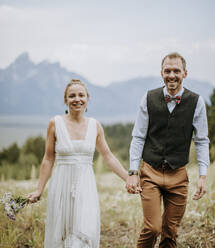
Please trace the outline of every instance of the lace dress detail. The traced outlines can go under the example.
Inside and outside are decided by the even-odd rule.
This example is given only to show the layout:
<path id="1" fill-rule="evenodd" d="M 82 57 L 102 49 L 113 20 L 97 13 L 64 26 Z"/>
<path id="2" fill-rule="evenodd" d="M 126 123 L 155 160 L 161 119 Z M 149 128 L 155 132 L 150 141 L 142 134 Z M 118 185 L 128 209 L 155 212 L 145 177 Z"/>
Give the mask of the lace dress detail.
<path id="1" fill-rule="evenodd" d="M 100 215 L 98 195 L 96 185 L 95 178 L 92 166 L 93 156 L 95 148 L 97 132 L 95 119 L 89 118 L 85 140 L 71 140 L 64 121 L 61 116 L 56 116 L 55 121 L 57 140 L 55 147 L 56 157 L 53 171 L 49 185 L 47 203 L 47 211 L 44 246 L 46 248 L 99 248 L 100 230 Z"/>

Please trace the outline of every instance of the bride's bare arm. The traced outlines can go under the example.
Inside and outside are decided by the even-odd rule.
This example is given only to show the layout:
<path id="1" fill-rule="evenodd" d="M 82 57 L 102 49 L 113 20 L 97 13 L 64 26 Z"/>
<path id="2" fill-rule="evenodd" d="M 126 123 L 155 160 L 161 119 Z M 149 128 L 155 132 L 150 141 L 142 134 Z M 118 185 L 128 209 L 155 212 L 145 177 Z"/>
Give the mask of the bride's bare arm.
<path id="1" fill-rule="evenodd" d="M 54 119 L 52 119 L 49 124 L 47 131 L 46 143 L 45 152 L 41 165 L 40 170 L 40 174 L 37 189 L 36 191 L 29 194 L 28 197 L 31 203 L 35 202 L 39 199 L 43 192 L 45 186 L 51 174 L 52 169 L 54 164 L 55 158 L 55 144 L 56 140 L 55 129 L 55 124 Z"/>
<path id="2" fill-rule="evenodd" d="M 114 172 L 125 181 L 128 175 L 127 171 L 124 168 L 119 161 L 113 154 L 109 148 L 107 142 L 106 142 L 103 129 L 100 123 L 98 121 L 97 123 L 97 134 L 96 147 L 97 151 L 101 153 L 105 162 L 112 171 Z"/>

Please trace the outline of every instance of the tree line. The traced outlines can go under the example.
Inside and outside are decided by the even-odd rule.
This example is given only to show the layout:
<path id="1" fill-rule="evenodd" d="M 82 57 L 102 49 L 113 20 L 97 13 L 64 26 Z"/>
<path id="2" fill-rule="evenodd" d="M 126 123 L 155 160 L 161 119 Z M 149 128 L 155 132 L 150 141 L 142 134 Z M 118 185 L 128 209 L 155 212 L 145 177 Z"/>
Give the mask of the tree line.
<path id="1" fill-rule="evenodd" d="M 4 149 L 0 152 L 0 179 L 4 175 L 5 179 L 13 178 L 16 179 L 30 179 L 32 171 L 32 166 L 36 167 L 36 171 L 37 177 L 39 174 L 39 166 L 42 160 L 44 154 L 45 148 L 45 140 L 41 135 L 36 137 L 31 137 L 27 139 L 23 146 L 20 147 L 15 143 Z M 129 161 L 129 148 L 131 140 L 131 135 L 133 127 L 133 123 L 129 123 L 123 124 L 119 123 L 112 125 L 104 125 L 104 130 L 107 141 L 112 151 L 123 164 L 128 167 Z M 212 163 L 215 159 L 215 88 L 210 98 L 210 103 L 206 103 L 207 114 L 208 120 L 208 127 L 210 143 L 210 158 Z M 193 146 L 191 148 L 191 160 L 195 161 L 194 157 Z M 94 157 L 94 163 L 98 160 L 99 156 L 96 151 Z"/>
<path id="2" fill-rule="evenodd" d="M 42 136 L 38 136 L 36 137 L 32 137 L 28 138 L 22 147 L 20 147 L 15 143 L 14 143 L 8 147 L 3 149 L 0 153 L 0 178 L 9 179 L 11 178 L 16 179 L 30 179 L 32 171 L 32 167 L 38 168 L 42 160 L 45 149 L 45 141 L 43 137 Z M 37 177 L 39 173 L 39 169 L 37 169 Z"/>

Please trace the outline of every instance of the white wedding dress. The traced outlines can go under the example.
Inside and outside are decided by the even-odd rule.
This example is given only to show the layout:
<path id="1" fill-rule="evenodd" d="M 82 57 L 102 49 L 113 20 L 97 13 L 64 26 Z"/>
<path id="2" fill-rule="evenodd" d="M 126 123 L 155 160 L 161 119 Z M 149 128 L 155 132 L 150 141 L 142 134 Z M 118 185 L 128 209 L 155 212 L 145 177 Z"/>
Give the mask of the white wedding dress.
<path id="1" fill-rule="evenodd" d="M 57 140 L 55 148 L 56 156 L 55 163 L 48 190 L 47 211 L 44 247 L 47 248 L 99 248 L 100 232 L 100 215 L 98 195 L 96 185 L 95 178 L 92 166 L 93 156 L 95 148 L 97 132 L 96 124 L 96 120 L 92 118 L 88 118 L 88 125 L 85 140 L 71 140 L 65 123 L 61 116 L 55 116 L 55 121 Z"/>

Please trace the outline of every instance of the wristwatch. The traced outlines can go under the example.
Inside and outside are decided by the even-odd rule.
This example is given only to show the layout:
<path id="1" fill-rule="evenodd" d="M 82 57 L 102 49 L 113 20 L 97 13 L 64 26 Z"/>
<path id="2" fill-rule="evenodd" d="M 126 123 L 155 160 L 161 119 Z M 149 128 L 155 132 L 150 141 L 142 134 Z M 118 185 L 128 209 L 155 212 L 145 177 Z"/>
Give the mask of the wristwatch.
<path id="1" fill-rule="evenodd" d="M 129 170 L 128 173 L 129 176 L 136 175 L 138 175 L 138 171 L 136 170 Z"/>

